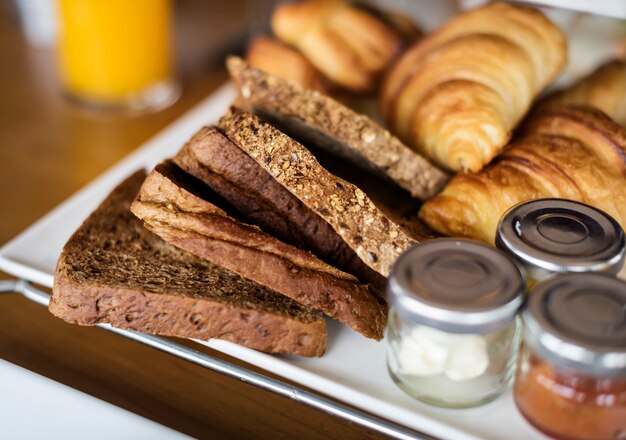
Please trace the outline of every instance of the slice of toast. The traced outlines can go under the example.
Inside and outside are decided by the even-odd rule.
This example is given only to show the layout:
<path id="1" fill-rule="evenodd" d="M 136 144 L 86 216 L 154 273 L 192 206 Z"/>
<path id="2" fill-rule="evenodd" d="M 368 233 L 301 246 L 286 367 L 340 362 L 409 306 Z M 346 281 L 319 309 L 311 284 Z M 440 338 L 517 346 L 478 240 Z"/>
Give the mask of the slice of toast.
<path id="1" fill-rule="evenodd" d="M 354 185 L 332 174 L 324 168 L 307 148 L 256 116 L 233 107 L 220 119 L 218 126 L 230 140 L 245 152 L 278 182 L 311 210 L 325 220 L 355 252 L 363 262 L 383 276 L 388 276 L 392 264 L 399 255 L 418 241 L 380 210 L 365 193 Z"/>
<path id="2" fill-rule="evenodd" d="M 380 340 L 386 323 L 387 307 L 370 292 L 367 286 L 359 283 L 355 277 L 326 264 L 312 254 L 285 243 L 254 226 L 239 221 L 233 207 L 201 181 L 183 171 L 171 161 L 165 161 L 157 166 L 148 176 L 131 208 L 132 212 L 145 222 L 146 227 L 171 244 L 270 288 L 343 323 L 367 337 Z"/>
<path id="3" fill-rule="evenodd" d="M 228 70 L 238 89 L 248 110 L 258 114 L 292 138 L 303 141 L 305 145 L 313 144 L 348 160 L 357 166 L 369 171 L 390 178 L 414 197 L 424 200 L 431 198 L 443 188 L 449 176 L 365 115 L 359 114 L 320 92 L 306 88 L 295 82 L 274 76 L 251 66 L 238 57 L 230 57 L 227 61 Z"/>
<path id="4" fill-rule="evenodd" d="M 195 134 L 192 138 L 179 152 L 173 161 L 182 169 L 202 181 L 225 199 L 245 217 L 247 223 L 255 224 L 268 233 L 299 248 L 309 250 L 326 262 L 342 270 L 355 275 L 363 282 L 369 283 L 380 292 L 384 291 L 385 278 L 365 264 L 328 223 L 284 187 L 250 157 L 215 128 L 205 127 Z"/>
<path id="5" fill-rule="evenodd" d="M 130 206 L 145 178 L 145 172 L 141 171 L 134 174 L 116 188 L 86 220 L 67 242 L 58 261 L 49 309 L 55 315 L 69 322 L 85 325 L 108 323 L 116 327 L 156 334 L 201 339 L 220 338 L 265 352 L 295 354 L 303 356 L 320 356 L 325 352 L 326 326 L 323 318 L 308 308 L 270 289 L 168 244 L 143 226 L 142 222 L 130 212 Z"/>

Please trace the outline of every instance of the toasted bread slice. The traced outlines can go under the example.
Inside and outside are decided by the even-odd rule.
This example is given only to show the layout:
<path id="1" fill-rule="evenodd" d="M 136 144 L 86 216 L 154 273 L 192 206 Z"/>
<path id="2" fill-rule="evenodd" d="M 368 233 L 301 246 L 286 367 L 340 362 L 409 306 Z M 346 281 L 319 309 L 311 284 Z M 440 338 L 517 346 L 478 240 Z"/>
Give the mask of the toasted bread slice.
<path id="1" fill-rule="evenodd" d="M 312 252 L 326 262 L 342 270 L 355 275 L 363 282 L 369 283 L 381 294 L 385 284 L 385 278 L 365 264 L 328 223 L 284 187 L 250 157 L 215 128 L 205 127 L 195 134 L 189 142 L 182 148 L 174 159 L 177 165 L 186 172 L 201 180 L 224 198 L 244 216 L 247 222 L 259 226 L 267 233 L 295 246 Z"/>
<path id="2" fill-rule="evenodd" d="M 306 145 L 312 144 L 329 151 L 350 161 L 355 165 L 368 171 L 390 178 L 413 196 L 422 200 L 427 200 L 441 190 L 449 176 L 433 165 L 426 159 L 405 145 L 398 139 L 365 115 L 359 114 L 331 98 L 317 91 L 306 88 L 295 82 L 283 79 L 250 66 L 238 57 L 230 57 L 227 62 L 230 74 L 238 88 L 248 110 L 258 114 L 291 137 L 301 141 Z"/>
<path id="3" fill-rule="evenodd" d="M 311 210 L 325 220 L 355 252 L 363 262 L 383 276 L 388 276 L 392 264 L 399 255 L 419 241 L 377 207 L 361 189 L 326 170 L 307 148 L 256 116 L 233 107 L 219 121 L 218 126 L 228 138 L 246 153 L 278 182 Z"/>
<path id="4" fill-rule="evenodd" d="M 285 243 L 254 226 L 239 221 L 233 207 L 201 181 L 183 171 L 171 161 L 165 161 L 157 166 L 148 176 L 131 208 L 132 212 L 144 221 L 147 227 L 169 243 L 270 288 L 345 324 L 369 338 L 382 339 L 386 321 L 387 307 L 373 295 L 365 285 L 359 283 L 355 277 L 326 264 L 312 254 Z"/>
<path id="5" fill-rule="evenodd" d="M 116 188 L 88 218 L 67 242 L 58 261 L 49 309 L 55 315 L 69 322 L 85 325 L 108 323 L 116 327 L 150 333 L 206 340 L 213 338 L 224 339 L 265 352 L 294 354 L 304 356 L 320 356 L 325 352 L 326 326 L 323 318 L 308 308 L 287 297 L 198 257 L 170 245 L 144 227 L 141 221 L 130 212 L 130 206 L 145 178 L 145 172 L 141 171 L 134 174 Z"/>

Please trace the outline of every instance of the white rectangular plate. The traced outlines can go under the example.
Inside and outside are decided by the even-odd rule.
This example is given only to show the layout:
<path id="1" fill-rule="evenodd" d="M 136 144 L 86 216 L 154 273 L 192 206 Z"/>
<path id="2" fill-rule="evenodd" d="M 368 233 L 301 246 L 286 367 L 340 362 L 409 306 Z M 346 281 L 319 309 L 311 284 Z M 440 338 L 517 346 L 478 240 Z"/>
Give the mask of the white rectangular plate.
<path id="1" fill-rule="evenodd" d="M 388 376 L 385 361 L 385 343 L 368 340 L 345 327 L 329 321 L 328 350 L 323 358 L 313 359 L 269 355 L 217 339 L 201 343 L 344 402 L 413 429 L 446 439 L 494 439 L 525 440 L 546 438 L 529 426 L 515 408 L 510 390 L 493 402 L 477 408 L 461 410 L 438 409 L 415 401 L 400 391 Z M 162 159 L 174 155 L 191 136 L 203 125 L 215 123 L 228 107 L 234 96 L 231 85 L 226 85 L 144 145 L 0 249 L 0 269 L 13 275 L 51 287 L 56 261 L 65 242 L 84 219 L 119 182 L 139 168 L 150 168 Z"/>

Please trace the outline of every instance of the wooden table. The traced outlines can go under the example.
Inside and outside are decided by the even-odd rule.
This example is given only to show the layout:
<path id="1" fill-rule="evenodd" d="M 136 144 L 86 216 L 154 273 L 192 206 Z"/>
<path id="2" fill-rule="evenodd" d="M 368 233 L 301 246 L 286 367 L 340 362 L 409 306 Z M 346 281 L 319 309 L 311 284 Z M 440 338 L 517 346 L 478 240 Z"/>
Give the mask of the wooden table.
<path id="1" fill-rule="evenodd" d="M 179 116 L 225 81 L 227 75 L 220 63 L 210 68 L 210 57 L 202 49 L 237 36 L 243 25 L 242 1 L 223 2 L 180 2 L 178 13 L 178 43 L 184 90 L 182 97 L 176 104 L 161 112 L 134 118 L 88 116 L 63 100 L 55 74 L 53 52 L 29 47 L 24 40 L 7 2 L 0 3 L 0 160 L 2 168 L 0 175 L 0 244 L 4 243 Z M 0 295 L 0 357 L 16 364 L 192 436 L 200 438 L 266 439 L 295 438 L 380 438 L 376 434 L 283 398 L 189 364 L 99 329 L 69 325 L 49 314 L 46 309 L 17 295 Z M 206 349 L 210 353 L 219 357 L 225 356 Z"/>

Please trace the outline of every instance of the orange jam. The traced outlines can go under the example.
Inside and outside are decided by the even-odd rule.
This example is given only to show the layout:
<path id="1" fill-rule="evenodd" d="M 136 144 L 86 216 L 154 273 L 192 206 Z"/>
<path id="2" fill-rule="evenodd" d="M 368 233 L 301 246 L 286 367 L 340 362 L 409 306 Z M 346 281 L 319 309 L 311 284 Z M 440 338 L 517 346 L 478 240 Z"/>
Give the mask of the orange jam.
<path id="1" fill-rule="evenodd" d="M 548 435 L 561 439 L 576 440 L 626 440 L 626 377 L 614 378 L 596 378 L 581 373 L 551 365 L 526 349 L 521 357 L 514 388 L 515 401 L 520 411 L 531 424 Z"/>

